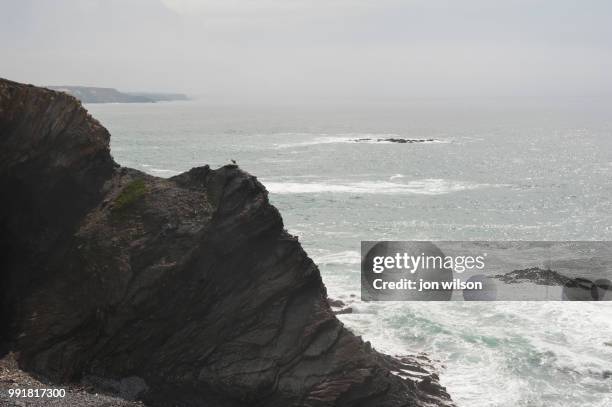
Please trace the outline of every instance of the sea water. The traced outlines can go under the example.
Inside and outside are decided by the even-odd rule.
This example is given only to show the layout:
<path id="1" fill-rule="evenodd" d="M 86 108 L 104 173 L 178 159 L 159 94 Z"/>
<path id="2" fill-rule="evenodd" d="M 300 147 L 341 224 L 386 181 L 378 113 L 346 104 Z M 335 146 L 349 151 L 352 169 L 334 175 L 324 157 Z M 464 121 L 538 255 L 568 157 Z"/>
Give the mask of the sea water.
<path id="1" fill-rule="evenodd" d="M 237 105 L 200 101 L 147 104 L 111 104 L 86 106 L 112 132 L 111 151 L 117 162 L 164 178 L 207 163 L 214 168 L 235 160 L 240 167 L 259 177 L 270 193 L 270 201 L 280 209 L 287 229 L 298 237 L 306 250 L 318 265 L 331 297 L 350 303 L 355 312 L 339 316 L 348 328 L 372 342 L 375 348 L 393 354 L 425 352 L 437 360 L 443 383 L 459 406 L 473 407 L 560 406 L 612 406 L 612 303 L 527 302 L 447 303 L 417 302 L 360 302 L 360 240 L 612 240 L 612 104 L 605 101 L 575 99 L 570 101 L 509 100 L 501 101 L 428 100 L 399 103 L 292 105 Z M 434 141 L 401 144 L 379 141 L 392 137 Z"/>

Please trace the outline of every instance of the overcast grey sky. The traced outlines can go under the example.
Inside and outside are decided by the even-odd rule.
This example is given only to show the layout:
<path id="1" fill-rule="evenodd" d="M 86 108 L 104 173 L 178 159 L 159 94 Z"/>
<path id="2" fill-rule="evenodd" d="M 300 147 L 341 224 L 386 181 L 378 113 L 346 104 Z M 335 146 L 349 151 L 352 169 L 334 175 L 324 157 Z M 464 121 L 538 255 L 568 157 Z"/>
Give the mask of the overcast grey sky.
<path id="1" fill-rule="evenodd" d="M 402 99 L 430 97 L 551 96 L 599 95 L 612 93 L 612 0 L 278 0 L 0 0 L 0 76 L 39 85 L 71 84 L 114 87 L 125 90 L 176 91 L 230 99 Z"/>

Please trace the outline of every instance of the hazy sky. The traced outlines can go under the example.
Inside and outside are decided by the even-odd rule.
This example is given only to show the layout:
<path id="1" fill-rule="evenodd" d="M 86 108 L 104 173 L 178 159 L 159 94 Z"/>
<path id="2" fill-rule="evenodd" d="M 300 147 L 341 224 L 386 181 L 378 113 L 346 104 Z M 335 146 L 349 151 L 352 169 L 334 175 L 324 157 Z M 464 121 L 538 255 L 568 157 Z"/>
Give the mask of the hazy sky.
<path id="1" fill-rule="evenodd" d="M 0 77 L 42 85 L 71 84 L 114 87 L 125 90 L 176 91 L 230 99 L 290 99 L 394 100 L 429 97 L 540 96 L 612 95 L 612 0 L 297 0 L 0 0 Z"/>

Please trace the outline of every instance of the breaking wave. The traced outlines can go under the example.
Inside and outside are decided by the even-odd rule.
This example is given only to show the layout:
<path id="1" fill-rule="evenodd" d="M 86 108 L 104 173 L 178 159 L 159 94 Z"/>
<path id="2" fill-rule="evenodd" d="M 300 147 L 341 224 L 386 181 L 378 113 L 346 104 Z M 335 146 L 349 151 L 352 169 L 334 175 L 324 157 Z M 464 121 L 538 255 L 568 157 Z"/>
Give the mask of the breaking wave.
<path id="1" fill-rule="evenodd" d="M 441 179 L 423 179 L 401 183 L 386 181 L 369 181 L 338 183 L 316 182 L 264 182 L 265 185 L 269 192 L 276 194 L 299 194 L 332 193 L 373 194 L 394 195 L 407 194 L 437 195 L 488 187 L 493 187 L 497 185 L 481 184 Z"/>

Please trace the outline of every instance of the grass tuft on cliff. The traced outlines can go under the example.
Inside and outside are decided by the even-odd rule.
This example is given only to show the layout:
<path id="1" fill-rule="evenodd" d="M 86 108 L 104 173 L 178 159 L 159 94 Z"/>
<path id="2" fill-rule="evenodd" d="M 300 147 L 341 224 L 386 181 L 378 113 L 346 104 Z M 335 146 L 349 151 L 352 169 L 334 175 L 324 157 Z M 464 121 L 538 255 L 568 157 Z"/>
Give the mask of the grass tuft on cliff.
<path id="1" fill-rule="evenodd" d="M 114 200 L 112 211 L 115 213 L 119 213 L 125 210 L 131 206 L 145 195 L 147 191 L 146 185 L 144 181 L 140 179 L 129 182 L 124 188 L 123 188 L 118 197 Z"/>

